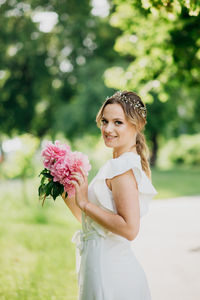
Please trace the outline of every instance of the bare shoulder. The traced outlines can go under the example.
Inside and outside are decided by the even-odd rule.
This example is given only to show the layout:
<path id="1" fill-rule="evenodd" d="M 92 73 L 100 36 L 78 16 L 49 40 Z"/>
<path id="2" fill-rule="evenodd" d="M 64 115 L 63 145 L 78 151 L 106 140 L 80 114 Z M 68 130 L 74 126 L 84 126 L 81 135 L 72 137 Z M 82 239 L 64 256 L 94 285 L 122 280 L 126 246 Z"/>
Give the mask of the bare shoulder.
<path id="1" fill-rule="evenodd" d="M 139 230 L 140 222 L 140 214 L 139 197 L 139 193 L 136 180 L 133 172 L 132 169 L 128 170 L 128 171 L 114 177 L 111 180 L 112 193 L 118 215 L 122 216 L 126 222 L 130 231 L 131 232 L 132 232 L 134 237 L 138 234 Z"/>
<path id="2" fill-rule="evenodd" d="M 131 169 L 121 174 L 116 176 L 110 179 L 106 179 L 106 182 L 110 190 L 113 190 L 113 186 L 115 189 L 117 186 L 121 188 L 120 189 L 123 187 L 125 188 L 131 185 L 132 187 L 136 187 L 137 189 L 137 184 L 136 179 L 132 170 L 133 169 Z"/>
<path id="3" fill-rule="evenodd" d="M 128 207 L 133 205 L 133 203 L 138 201 L 138 189 L 136 180 L 133 172 L 132 169 L 131 169 L 121 174 L 116 176 L 111 179 L 111 185 L 113 197 L 115 201 L 116 206 L 119 211 L 123 210 L 123 212 L 130 208 Z"/>

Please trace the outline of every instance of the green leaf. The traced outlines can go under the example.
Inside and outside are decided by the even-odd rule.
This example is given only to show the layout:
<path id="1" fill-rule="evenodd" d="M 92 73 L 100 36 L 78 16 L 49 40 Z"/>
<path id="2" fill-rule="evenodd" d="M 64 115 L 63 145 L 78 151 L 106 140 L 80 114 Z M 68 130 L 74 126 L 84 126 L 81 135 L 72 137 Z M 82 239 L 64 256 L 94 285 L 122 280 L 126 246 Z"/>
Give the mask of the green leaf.
<path id="1" fill-rule="evenodd" d="M 44 169 L 40 172 L 39 176 L 43 174 L 44 173 L 48 172 L 49 170 L 45 168 L 46 169 Z"/>
<path id="2" fill-rule="evenodd" d="M 62 184 L 60 187 L 60 192 L 61 196 L 64 191 L 64 186 Z"/>
<path id="3" fill-rule="evenodd" d="M 53 189 L 53 183 L 54 185 L 53 181 L 50 181 L 46 186 L 46 193 L 45 191 L 46 195 L 47 196 L 51 194 L 52 187 Z"/>
<path id="4" fill-rule="evenodd" d="M 56 197 L 60 195 L 60 186 L 58 184 L 54 183 L 52 191 L 52 196 L 55 201 Z"/>
<path id="5" fill-rule="evenodd" d="M 38 189 L 38 193 L 40 197 L 41 196 L 45 194 L 45 184 L 41 184 Z"/>
<path id="6" fill-rule="evenodd" d="M 46 177 L 44 175 L 41 179 L 41 184 L 43 185 L 45 181 Z"/>
<path id="7" fill-rule="evenodd" d="M 53 176 L 51 175 L 49 170 L 45 168 L 45 169 L 42 170 L 39 176 L 42 175 L 48 178 L 53 178 Z"/>
<path id="8" fill-rule="evenodd" d="M 43 175 L 41 179 L 40 185 L 38 189 L 38 193 L 40 198 L 43 196 L 49 196 L 49 195 L 53 197 L 53 198 L 55 202 L 56 198 L 64 192 L 64 187 L 61 183 L 57 182 L 59 181 L 55 182 L 52 180 L 50 181 L 46 179 L 48 178 L 53 179 L 53 176 L 51 175 L 49 170 L 45 169 L 44 168 L 40 174 L 41 175 Z M 67 195 L 69 194 L 65 193 L 65 197 L 67 197 Z M 48 181 L 47 182 L 47 183 L 44 182 Z"/>
<path id="9" fill-rule="evenodd" d="M 51 178 L 52 180 L 53 176 L 49 173 L 43 173 L 44 176 L 48 178 Z"/>

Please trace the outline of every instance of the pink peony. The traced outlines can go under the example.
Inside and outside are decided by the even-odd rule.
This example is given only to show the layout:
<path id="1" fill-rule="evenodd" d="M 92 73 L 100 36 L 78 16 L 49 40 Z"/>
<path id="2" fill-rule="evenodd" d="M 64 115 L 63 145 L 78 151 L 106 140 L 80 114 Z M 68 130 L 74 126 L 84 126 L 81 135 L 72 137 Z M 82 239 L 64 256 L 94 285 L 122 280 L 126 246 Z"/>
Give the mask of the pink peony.
<path id="1" fill-rule="evenodd" d="M 61 145 L 59 141 L 55 141 L 55 146 L 52 142 L 48 142 L 45 148 L 42 152 L 42 156 L 44 157 L 44 164 L 45 168 L 49 169 L 50 170 L 52 166 L 58 159 L 63 158 L 69 153 L 70 153 L 70 146 L 66 145 Z"/>
<path id="2" fill-rule="evenodd" d="M 70 166 L 64 159 L 65 158 L 60 158 L 51 166 L 50 171 L 51 175 L 54 177 L 53 180 L 54 182 L 57 181 L 61 182 L 63 178 L 68 177 L 70 175 L 71 171 Z"/>
<path id="3" fill-rule="evenodd" d="M 44 158 L 44 164 L 45 168 L 49 169 L 52 176 L 54 182 L 58 181 L 64 186 L 64 190 L 68 193 L 69 198 L 75 195 L 75 189 L 74 185 L 70 183 L 71 177 L 71 172 L 80 172 L 81 174 L 80 167 L 81 167 L 88 177 L 88 173 L 91 168 L 89 161 L 87 156 L 82 153 L 77 151 L 71 152 L 69 145 L 61 145 L 59 141 L 55 141 L 55 145 L 50 142 L 46 145 L 45 149 L 42 151 L 42 155 Z"/>
<path id="4" fill-rule="evenodd" d="M 91 168 L 91 166 L 89 163 L 88 157 L 82 153 L 80 152 L 74 151 L 76 152 L 71 152 L 70 158 L 69 156 L 68 159 L 68 164 L 65 165 L 68 165 L 70 170 L 70 174 L 68 176 L 64 176 L 62 180 L 60 181 L 64 186 L 64 190 L 68 193 L 69 197 L 69 198 L 75 195 L 75 189 L 73 185 L 69 182 L 71 179 L 71 172 L 77 172 L 81 173 L 80 168 L 81 167 L 82 167 L 84 174 L 85 172 L 88 177 L 88 172 Z"/>
<path id="5" fill-rule="evenodd" d="M 72 170 L 75 172 L 79 172 L 81 166 L 82 168 L 88 177 L 88 172 L 90 171 L 91 167 L 91 165 L 89 163 L 88 157 L 82 153 L 77 151 L 73 152 L 72 153 Z"/>

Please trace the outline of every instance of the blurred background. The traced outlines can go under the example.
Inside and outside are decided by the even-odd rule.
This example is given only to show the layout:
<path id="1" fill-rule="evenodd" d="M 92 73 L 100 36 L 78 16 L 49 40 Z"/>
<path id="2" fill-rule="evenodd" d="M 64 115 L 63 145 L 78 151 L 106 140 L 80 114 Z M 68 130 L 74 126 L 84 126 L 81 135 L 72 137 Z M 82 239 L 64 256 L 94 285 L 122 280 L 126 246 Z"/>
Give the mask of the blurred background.
<path id="1" fill-rule="evenodd" d="M 151 156 L 150 159 L 153 182 L 158 194 L 153 201 L 165 201 L 170 198 L 200 195 L 199 181 L 200 177 L 200 36 L 200 2 L 193 0 L 188 1 L 176 0 L 98 0 L 36 1 L 0 0 L 0 188 L 0 299 L 11 300 L 22 299 L 35 300 L 73 300 L 77 299 L 77 289 L 74 246 L 70 241 L 75 230 L 80 228 L 80 223 L 74 218 L 61 198 L 46 201 L 43 208 L 39 202 L 37 189 L 40 181 L 39 174 L 42 169 L 41 150 L 45 142 L 59 140 L 70 145 L 73 150 L 81 151 L 88 155 L 92 168 L 89 175 L 89 182 L 104 162 L 112 156 L 112 150 L 105 147 L 95 120 L 98 110 L 106 97 L 111 95 L 117 90 L 132 90 L 137 92 L 146 104 L 148 113 L 145 133 Z"/>

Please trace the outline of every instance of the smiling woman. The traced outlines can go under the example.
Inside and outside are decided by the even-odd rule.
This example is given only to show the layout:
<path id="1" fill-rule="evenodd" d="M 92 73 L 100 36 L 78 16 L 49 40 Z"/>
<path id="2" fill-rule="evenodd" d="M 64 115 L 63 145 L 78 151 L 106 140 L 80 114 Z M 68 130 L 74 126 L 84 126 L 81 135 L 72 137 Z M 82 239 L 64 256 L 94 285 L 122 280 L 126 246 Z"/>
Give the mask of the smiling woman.
<path id="1" fill-rule="evenodd" d="M 87 188 L 87 176 L 74 173 L 73 180 L 76 190 L 75 201 L 81 210 L 82 216 L 82 230 L 77 231 L 72 238 L 72 242 L 76 243 L 76 266 L 78 274 L 79 300 L 151 300 L 151 297 L 147 279 L 142 267 L 136 258 L 131 247 L 131 242 L 135 239 L 139 232 L 140 224 L 140 218 L 147 213 L 149 202 L 152 198 L 157 193 L 151 182 L 151 174 L 148 161 L 145 138 L 141 131 L 146 123 L 146 108 L 139 96 L 132 92 L 123 91 L 125 92 L 117 92 L 111 97 L 104 102 L 97 115 L 96 120 L 101 132 L 106 146 L 113 149 L 113 158 L 107 161 L 100 169 Z"/>
<path id="2" fill-rule="evenodd" d="M 101 130 L 105 143 L 108 147 L 112 147 L 116 149 L 118 153 L 114 152 L 114 157 L 116 157 L 123 153 L 124 147 L 129 147 L 129 151 L 130 150 L 136 153 L 137 153 L 134 147 L 136 146 L 136 137 L 137 133 L 135 125 L 128 121 L 128 120 L 125 116 L 122 106 L 120 104 L 116 103 L 117 104 L 107 104 L 105 108 L 104 109 L 103 115 L 101 121 Z M 115 118 L 112 117 L 115 116 Z M 130 148 L 129 146 L 130 143 Z"/>
<path id="3" fill-rule="evenodd" d="M 97 115 L 96 120 L 97 124 L 100 129 L 105 142 L 108 141 L 112 141 L 116 144 L 106 145 L 109 147 L 114 147 L 113 152 L 113 157 L 117 157 L 127 149 L 136 153 L 140 155 L 141 159 L 142 167 L 148 177 L 151 179 L 151 172 L 148 161 L 148 157 L 149 153 L 144 134 L 142 132 L 145 126 L 147 113 L 146 108 L 140 97 L 136 93 L 124 91 L 125 92 L 116 92 L 113 96 L 109 98 L 104 102 Z"/>

